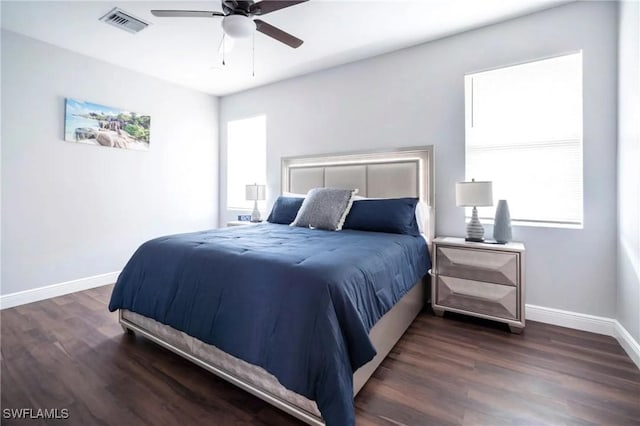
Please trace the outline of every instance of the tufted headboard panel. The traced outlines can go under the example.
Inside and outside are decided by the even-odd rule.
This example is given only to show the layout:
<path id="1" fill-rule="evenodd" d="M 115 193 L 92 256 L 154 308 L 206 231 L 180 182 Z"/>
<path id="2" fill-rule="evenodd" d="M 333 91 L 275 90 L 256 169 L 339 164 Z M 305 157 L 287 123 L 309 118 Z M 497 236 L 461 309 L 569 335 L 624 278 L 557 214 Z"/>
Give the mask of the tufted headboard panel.
<path id="1" fill-rule="evenodd" d="M 281 188 L 282 192 L 305 194 L 311 189 L 317 187 L 358 188 L 358 195 L 370 198 L 385 198 L 416 197 L 430 205 L 429 238 L 433 237 L 435 228 L 434 199 L 433 146 L 426 146 L 371 152 L 361 152 L 313 156 L 282 158 L 282 175 Z"/>

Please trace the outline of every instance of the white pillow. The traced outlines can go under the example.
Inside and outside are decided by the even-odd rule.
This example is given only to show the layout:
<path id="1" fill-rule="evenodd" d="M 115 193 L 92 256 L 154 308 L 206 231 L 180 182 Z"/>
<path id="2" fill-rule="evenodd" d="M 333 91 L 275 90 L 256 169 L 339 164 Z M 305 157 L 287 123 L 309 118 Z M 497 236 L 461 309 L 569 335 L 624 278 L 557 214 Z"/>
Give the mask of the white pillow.
<path id="1" fill-rule="evenodd" d="M 431 208 L 427 203 L 423 201 L 419 201 L 416 206 L 416 219 L 417 223 L 420 233 L 429 235 L 430 230 L 430 214 Z"/>

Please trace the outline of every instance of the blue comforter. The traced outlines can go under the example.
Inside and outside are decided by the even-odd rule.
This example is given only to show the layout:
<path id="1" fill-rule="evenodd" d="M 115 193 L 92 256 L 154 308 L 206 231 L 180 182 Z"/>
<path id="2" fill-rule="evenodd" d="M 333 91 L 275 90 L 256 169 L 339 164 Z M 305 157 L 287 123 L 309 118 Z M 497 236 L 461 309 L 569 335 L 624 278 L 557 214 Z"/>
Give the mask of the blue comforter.
<path id="1" fill-rule="evenodd" d="M 283 386 L 316 402 L 327 425 L 349 425 L 355 423 L 352 377 L 354 371 L 374 357 L 375 351 L 368 337 L 369 329 L 429 270 L 430 260 L 425 239 L 414 236 L 346 230 L 338 232 L 305 229 L 267 223 L 255 226 L 247 226 L 162 237 L 146 242 L 134 254 L 118 278 L 109 306 L 109 310 L 126 309 L 154 319 L 221 349 L 232 355 L 263 368 L 275 376 Z"/>

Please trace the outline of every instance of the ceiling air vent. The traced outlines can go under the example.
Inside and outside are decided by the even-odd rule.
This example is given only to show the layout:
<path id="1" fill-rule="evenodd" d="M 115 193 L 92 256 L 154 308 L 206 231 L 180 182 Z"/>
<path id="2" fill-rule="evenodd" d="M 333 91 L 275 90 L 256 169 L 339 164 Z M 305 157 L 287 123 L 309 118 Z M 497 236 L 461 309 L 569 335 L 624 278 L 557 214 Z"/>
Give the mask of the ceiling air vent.
<path id="1" fill-rule="evenodd" d="M 149 24 L 138 18 L 133 17 L 132 15 L 118 8 L 115 8 L 100 18 L 100 20 L 116 27 L 131 33 L 136 33 L 146 28 Z"/>

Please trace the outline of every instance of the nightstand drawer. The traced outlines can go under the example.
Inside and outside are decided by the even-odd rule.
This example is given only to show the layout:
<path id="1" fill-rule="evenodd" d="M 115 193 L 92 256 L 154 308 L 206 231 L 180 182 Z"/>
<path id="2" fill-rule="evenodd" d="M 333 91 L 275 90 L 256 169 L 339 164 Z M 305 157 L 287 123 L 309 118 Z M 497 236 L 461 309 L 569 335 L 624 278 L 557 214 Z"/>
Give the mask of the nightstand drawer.
<path id="1" fill-rule="evenodd" d="M 518 286 L 520 277 L 518 271 L 519 254 L 510 252 L 467 248 L 459 248 L 447 246 L 438 246 L 436 251 L 437 261 L 437 274 L 460 278 L 468 279 L 512 286 Z"/>
<path id="2" fill-rule="evenodd" d="M 513 320 L 517 320 L 520 316 L 518 310 L 517 287 L 506 286 L 445 276 L 438 276 L 436 283 L 436 304 L 441 306 L 459 309 L 485 315 Z"/>

